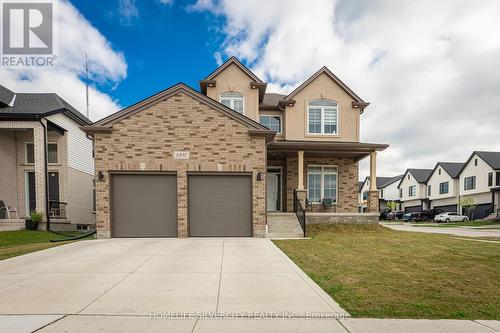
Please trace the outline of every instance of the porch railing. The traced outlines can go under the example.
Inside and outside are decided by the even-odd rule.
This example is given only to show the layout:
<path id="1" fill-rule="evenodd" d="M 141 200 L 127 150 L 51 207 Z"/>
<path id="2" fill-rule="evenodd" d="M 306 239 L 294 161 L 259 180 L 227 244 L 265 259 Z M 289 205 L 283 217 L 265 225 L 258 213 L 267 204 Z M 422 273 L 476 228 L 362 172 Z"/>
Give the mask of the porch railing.
<path id="1" fill-rule="evenodd" d="M 66 219 L 66 210 L 67 204 L 66 202 L 54 201 L 49 201 L 49 213 L 50 217 L 58 219 Z"/>
<path id="2" fill-rule="evenodd" d="M 293 195 L 293 208 L 300 225 L 303 231 L 303 236 L 307 238 L 306 223 L 306 212 L 301 203 L 298 197 L 297 192 L 298 191 L 294 190 Z"/>

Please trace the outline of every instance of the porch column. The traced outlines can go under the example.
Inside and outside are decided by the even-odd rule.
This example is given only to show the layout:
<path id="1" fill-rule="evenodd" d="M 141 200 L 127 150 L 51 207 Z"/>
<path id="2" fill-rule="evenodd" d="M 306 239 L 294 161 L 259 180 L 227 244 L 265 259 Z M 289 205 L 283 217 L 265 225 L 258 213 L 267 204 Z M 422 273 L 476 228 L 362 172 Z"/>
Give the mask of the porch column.
<path id="1" fill-rule="evenodd" d="M 368 193 L 367 204 L 367 208 L 368 212 L 379 212 L 379 194 L 376 185 L 376 155 L 377 155 L 376 151 L 370 152 L 370 188 Z"/>
<path id="2" fill-rule="evenodd" d="M 304 151 L 298 151 L 298 190 L 304 190 L 304 184 L 303 180 L 304 172 Z"/>
<path id="3" fill-rule="evenodd" d="M 45 151 L 45 130 L 42 125 L 38 123 L 34 126 L 33 131 L 34 153 L 34 162 L 35 184 L 36 207 L 36 211 L 42 214 L 42 218 L 45 223 L 46 219 L 46 188 Z M 31 212 L 27 212 L 28 215 Z"/>
<path id="4" fill-rule="evenodd" d="M 297 196 L 302 205 L 303 208 L 305 208 L 306 190 L 305 192 L 304 185 L 304 151 L 299 150 L 298 153 L 298 181 L 297 192 Z"/>

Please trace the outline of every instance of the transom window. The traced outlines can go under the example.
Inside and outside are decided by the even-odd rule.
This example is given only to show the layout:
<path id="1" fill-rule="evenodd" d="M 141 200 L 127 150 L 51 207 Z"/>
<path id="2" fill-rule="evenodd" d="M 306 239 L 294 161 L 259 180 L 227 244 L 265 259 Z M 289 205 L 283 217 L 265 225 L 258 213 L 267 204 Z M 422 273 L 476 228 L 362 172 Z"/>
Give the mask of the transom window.
<path id="1" fill-rule="evenodd" d="M 413 185 L 409 187 L 409 195 L 408 193 L 409 197 L 417 196 L 416 195 L 416 185 Z"/>
<path id="2" fill-rule="evenodd" d="M 464 190 L 471 190 L 476 188 L 476 176 L 470 176 L 472 177 L 468 177 L 464 178 Z"/>
<path id="3" fill-rule="evenodd" d="M 315 100 L 308 103 L 308 134 L 318 134 L 333 135 L 338 134 L 338 106 L 335 101 L 323 99 Z"/>
<path id="4" fill-rule="evenodd" d="M 337 202 L 337 178 L 338 170 L 336 166 L 309 166 L 308 169 L 308 176 L 307 180 L 308 188 L 308 199 L 312 202 L 318 203 L 325 199 L 330 199 L 334 202 Z"/>
<path id="5" fill-rule="evenodd" d="M 439 185 L 439 194 L 448 194 L 449 192 L 449 182 L 441 182 Z"/>
<path id="6" fill-rule="evenodd" d="M 267 115 L 261 115 L 259 118 L 259 123 L 263 125 L 274 131 L 275 131 L 279 134 L 281 134 L 282 133 L 281 116 Z"/>
<path id="7" fill-rule="evenodd" d="M 223 104 L 228 107 L 239 113 L 244 114 L 244 97 L 242 94 L 234 92 L 227 92 L 220 95 L 220 103 Z"/>

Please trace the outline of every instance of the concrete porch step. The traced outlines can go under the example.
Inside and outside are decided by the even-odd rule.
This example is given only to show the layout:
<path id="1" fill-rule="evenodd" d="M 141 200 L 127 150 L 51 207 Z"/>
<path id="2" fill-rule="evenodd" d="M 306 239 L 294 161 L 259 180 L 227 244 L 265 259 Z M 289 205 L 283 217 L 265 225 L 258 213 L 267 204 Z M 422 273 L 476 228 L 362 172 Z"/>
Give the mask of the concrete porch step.
<path id="1" fill-rule="evenodd" d="M 303 238 L 303 231 L 296 216 L 294 212 L 285 212 L 287 213 L 279 212 L 268 213 L 267 219 L 268 225 L 268 231 L 267 238 Z"/>

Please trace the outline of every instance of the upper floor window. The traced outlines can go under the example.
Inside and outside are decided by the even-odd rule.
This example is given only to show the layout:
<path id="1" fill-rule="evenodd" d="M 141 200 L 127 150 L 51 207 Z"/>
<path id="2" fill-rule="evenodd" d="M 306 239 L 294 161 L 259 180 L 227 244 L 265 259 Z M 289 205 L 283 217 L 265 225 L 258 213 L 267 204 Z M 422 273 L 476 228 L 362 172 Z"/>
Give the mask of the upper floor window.
<path id="1" fill-rule="evenodd" d="M 478 159 L 476 158 L 474 162 L 474 165 L 477 166 L 478 164 Z"/>
<path id="2" fill-rule="evenodd" d="M 411 186 L 409 187 L 409 191 L 408 193 L 409 197 L 417 196 L 416 195 L 416 185 Z"/>
<path id="3" fill-rule="evenodd" d="M 472 177 L 468 177 L 464 178 L 464 190 L 471 190 L 476 188 L 476 176 L 470 176 Z"/>
<path id="4" fill-rule="evenodd" d="M 449 190 L 449 182 L 441 182 L 439 185 L 439 194 L 448 194 Z"/>
<path id="5" fill-rule="evenodd" d="M 58 147 L 57 143 L 48 143 L 47 148 L 47 153 L 48 163 L 54 164 L 58 163 Z M 26 143 L 26 163 L 29 164 L 34 164 L 35 160 L 34 143 Z"/>
<path id="6" fill-rule="evenodd" d="M 220 103 L 223 104 L 228 107 L 239 113 L 244 114 L 244 97 L 242 94 L 234 92 L 227 92 L 220 95 Z"/>
<path id="7" fill-rule="evenodd" d="M 338 106 L 335 101 L 323 99 L 315 100 L 308 103 L 308 134 L 320 134 L 333 135 L 338 134 Z"/>
<path id="8" fill-rule="evenodd" d="M 489 187 L 493 186 L 493 172 L 490 172 L 488 175 L 488 185 Z"/>
<path id="9" fill-rule="evenodd" d="M 402 198 L 403 196 L 403 189 L 400 188 L 399 191 L 399 198 Z"/>
<path id="10" fill-rule="evenodd" d="M 274 131 L 275 131 L 279 134 L 283 133 L 282 132 L 282 125 L 281 116 L 267 115 L 261 115 L 259 118 L 259 122 L 263 125 Z"/>
<path id="11" fill-rule="evenodd" d="M 496 172 L 496 186 L 500 186 L 500 172 Z"/>
<path id="12" fill-rule="evenodd" d="M 441 169 L 438 169 L 438 174 L 441 175 Z"/>
<path id="13" fill-rule="evenodd" d="M 428 196 L 431 196 L 432 191 L 431 190 L 431 185 L 428 185 Z"/>

